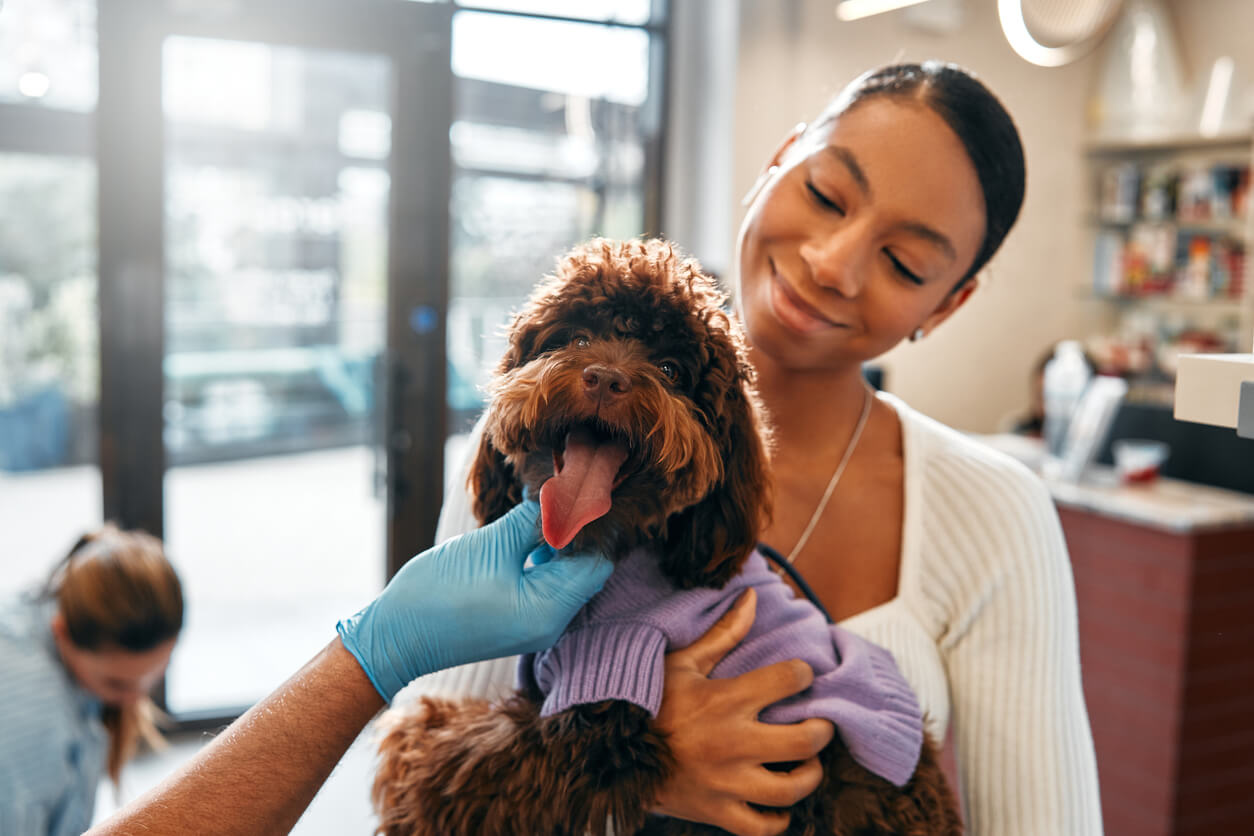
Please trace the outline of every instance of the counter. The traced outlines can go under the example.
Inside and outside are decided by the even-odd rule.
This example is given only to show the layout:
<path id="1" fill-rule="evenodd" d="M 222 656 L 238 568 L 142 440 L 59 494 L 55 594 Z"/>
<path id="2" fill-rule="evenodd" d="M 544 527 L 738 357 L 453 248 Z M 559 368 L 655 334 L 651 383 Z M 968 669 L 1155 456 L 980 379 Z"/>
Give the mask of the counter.
<path id="1" fill-rule="evenodd" d="M 1078 485 L 1047 481 L 1055 500 L 1069 550 L 1075 582 L 1084 691 L 1097 755 L 1106 836 L 1169 836 L 1247 833 L 1254 821 L 1254 661 L 1254 496 L 1165 478 L 1135 488 L 1119 485 L 1110 469 L 1096 468 Z M 996 435 L 985 440 L 1031 466 L 1040 465 L 1040 442 Z"/>
<path id="2" fill-rule="evenodd" d="M 1121 485 L 1112 467 L 1089 467 L 1081 483 L 1071 483 L 1045 479 L 1059 508 L 1087 511 L 1139 525 L 1180 533 L 1210 531 L 1224 528 L 1254 525 L 1254 495 L 1168 478 L 1160 478 L 1150 483 L 1137 485 Z M 989 435 L 976 438 L 1020 460 L 1039 474 L 1044 444 L 1038 439 L 1009 435 Z"/>

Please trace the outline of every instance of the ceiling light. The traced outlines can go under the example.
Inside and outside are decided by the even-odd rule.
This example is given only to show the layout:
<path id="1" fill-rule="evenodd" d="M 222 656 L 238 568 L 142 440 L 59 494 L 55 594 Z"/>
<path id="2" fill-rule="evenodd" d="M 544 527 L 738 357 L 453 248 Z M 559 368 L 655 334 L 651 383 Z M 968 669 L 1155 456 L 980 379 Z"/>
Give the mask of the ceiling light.
<path id="1" fill-rule="evenodd" d="M 998 15 L 1007 40 L 1016 53 L 1029 62 L 1044 67 L 1058 67 L 1073 62 L 1093 49 L 1116 19 L 1124 0 L 1089 0 L 1083 4 L 1074 0 L 1064 3 L 1050 0 L 997 0 Z M 1045 30 L 1051 37 L 1039 38 L 1028 24 L 1029 19 L 1036 20 L 1036 27 Z M 1031 14 L 1025 13 L 1024 5 L 1029 6 Z"/>
<path id="2" fill-rule="evenodd" d="M 36 71 L 27 71 L 21 75 L 18 81 L 18 89 L 21 94 L 29 98 L 36 99 L 41 98 L 49 91 L 51 84 L 50 79 L 46 74 Z"/>

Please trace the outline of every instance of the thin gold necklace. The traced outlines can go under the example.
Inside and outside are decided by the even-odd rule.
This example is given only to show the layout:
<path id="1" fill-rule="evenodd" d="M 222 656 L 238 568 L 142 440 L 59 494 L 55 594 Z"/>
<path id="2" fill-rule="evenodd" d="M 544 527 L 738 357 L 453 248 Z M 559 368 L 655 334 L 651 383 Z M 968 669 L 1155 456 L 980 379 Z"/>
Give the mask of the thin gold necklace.
<path id="1" fill-rule="evenodd" d="M 805 546 L 818 523 L 858 443 L 870 413 L 872 398 L 870 386 L 864 383 L 864 403 L 860 416 L 844 453 L 830 479 L 824 492 L 805 529 L 786 559 L 789 564 L 793 563 Z"/>

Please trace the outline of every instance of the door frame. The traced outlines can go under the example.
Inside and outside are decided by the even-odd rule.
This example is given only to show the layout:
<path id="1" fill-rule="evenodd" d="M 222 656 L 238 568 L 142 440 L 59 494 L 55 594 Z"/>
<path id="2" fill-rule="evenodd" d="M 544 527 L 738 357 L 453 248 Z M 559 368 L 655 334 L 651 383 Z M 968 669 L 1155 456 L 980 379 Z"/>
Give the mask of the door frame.
<path id="1" fill-rule="evenodd" d="M 387 314 L 382 417 L 387 479 L 386 565 L 388 578 L 410 557 L 431 544 L 442 501 L 446 423 L 446 314 L 448 306 L 450 158 L 448 135 L 452 117 L 451 31 L 453 5 L 379 0 L 229 0 L 197 4 L 168 0 L 100 0 L 98 9 L 99 91 L 95 121 L 98 177 L 100 352 L 100 461 L 105 519 L 163 537 L 165 456 L 163 436 L 165 293 L 165 138 L 161 80 L 163 42 L 170 36 L 207 37 L 310 49 L 327 49 L 383 55 L 393 63 L 387 265 Z M 195 717 L 197 725 L 212 725 L 233 715 Z"/>

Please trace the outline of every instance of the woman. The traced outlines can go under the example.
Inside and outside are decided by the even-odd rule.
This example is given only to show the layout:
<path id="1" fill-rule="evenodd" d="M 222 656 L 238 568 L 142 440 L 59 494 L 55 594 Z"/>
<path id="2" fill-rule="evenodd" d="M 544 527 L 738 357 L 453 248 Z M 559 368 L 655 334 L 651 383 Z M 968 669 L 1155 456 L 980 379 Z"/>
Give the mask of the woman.
<path id="1" fill-rule="evenodd" d="M 55 568 L 40 595 L 0 608 L 0 753 L 0 832 L 17 836 L 57 836 L 83 833 L 91 823 L 97 787 L 105 771 L 117 786 L 122 766 L 134 753 L 141 738 L 153 744 L 161 740 L 153 722 L 154 707 L 148 695 L 166 669 L 184 618 L 181 584 L 156 537 L 107 526 L 83 537 Z"/>
<path id="2" fill-rule="evenodd" d="M 918 695 L 936 740 L 953 731 L 968 832 L 974 834 L 1087 834 L 1101 832 L 1095 761 L 1080 682 L 1075 598 L 1065 545 L 1049 493 L 1028 470 L 864 385 L 861 367 L 904 340 L 923 340 L 966 302 L 1020 211 L 1025 181 L 1022 146 L 1012 120 L 989 90 L 960 68 L 932 63 L 884 67 L 854 80 L 813 123 L 785 137 L 751 192 L 738 243 L 737 311 L 747 330 L 764 400 L 775 426 L 775 514 L 764 540 L 789 558 L 839 623 L 890 650 Z M 759 682 L 705 681 L 709 666 L 677 653 L 658 723 L 669 735 L 680 764 L 657 809 L 743 834 L 780 832 L 787 820 L 752 808 L 768 778 L 759 762 L 784 759 L 766 746 L 771 732 L 755 721 Z M 508 665 L 441 675 L 444 690 L 484 692 Z M 445 535 L 469 522 L 459 491 L 443 516 Z"/>

